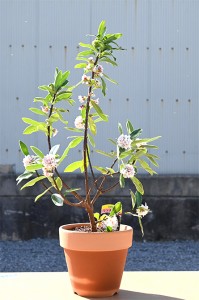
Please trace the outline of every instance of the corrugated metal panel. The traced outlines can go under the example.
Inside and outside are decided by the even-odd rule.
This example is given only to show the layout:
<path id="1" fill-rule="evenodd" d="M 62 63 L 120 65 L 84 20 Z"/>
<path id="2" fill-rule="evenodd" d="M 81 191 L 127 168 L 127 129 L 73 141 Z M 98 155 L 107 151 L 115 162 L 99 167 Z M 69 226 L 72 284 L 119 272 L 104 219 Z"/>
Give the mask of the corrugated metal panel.
<path id="1" fill-rule="evenodd" d="M 127 49 L 124 53 L 117 53 L 119 66 L 117 70 L 104 66 L 107 73 L 119 82 L 119 86 L 108 85 L 108 94 L 105 100 L 101 98 L 102 107 L 110 116 L 111 123 L 100 125 L 99 134 L 97 142 L 99 148 L 112 149 L 112 145 L 107 143 L 106 138 L 111 137 L 117 137 L 117 125 L 118 121 L 124 124 L 127 118 L 133 121 L 135 127 L 143 127 L 145 136 L 163 135 L 162 139 L 158 141 L 160 158 L 161 157 L 159 173 L 164 174 L 178 173 L 183 174 L 197 174 L 199 170 L 198 117 L 198 72 L 199 28 L 198 24 L 199 2 L 192 0 L 146 0 L 140 1 L 132 0 L 84 0 L 28 0 L 0 0 L 1 55 L 0 62 L 1 69 L 0 124 L 0 164 L 16 164 L 17 172 L 21 172 L 23 167 L 21 162 L 22 156 L 18 151 L 18 139 L 22 139 L 22 130 L 24 126 L 20 120 L 22 116 L 31 116 L 31 112 L 27 112 L 34 96 L 39 95 L 38 85 L 47 83 L 53 79 L 53 74 L 56 66 L 62 69 L 71 69 L 71 83 L 77 82 L 81 76 L 81 71 L 73 70 L 79 41 L 90 40 L 85 35 L 89 33 L 95 33 L 98 25 L 102 19 L 106 19 L 109 32 L 122 32 L 124 36 L 120 43 Z M 33 136 L 23 137 L 24 142 L 28 141 L 45 150 L 43 139 Z M 96 164 L 104 163 L 106 159 L 93 153 L 92 158 L 97 160 Z M 55 137 L 55 142 L 59 143 L 60 139 L 67 143 L 64 131 L 61 136 Z M 81 157 L 77 148 L 73 153 L 73 157 Z M 82 92 L 81 88 L 73 94 L 75 98 Z M 73 122 L 74 117 L 69 116 L 69 120 Z"/>

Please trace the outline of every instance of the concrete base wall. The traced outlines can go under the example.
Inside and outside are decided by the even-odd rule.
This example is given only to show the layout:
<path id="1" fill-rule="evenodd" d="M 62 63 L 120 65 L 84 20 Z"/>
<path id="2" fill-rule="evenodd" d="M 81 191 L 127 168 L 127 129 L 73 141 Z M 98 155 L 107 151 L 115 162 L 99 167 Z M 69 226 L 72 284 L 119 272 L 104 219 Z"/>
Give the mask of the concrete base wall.
<path id="1" fill-rule="evenodd" d="M 145 192 L 144 201 L 146 201 L 152 211 L 150 214 L 143 219 L 145 235 L 143 239 L 152 240 L 199 239 L 199 176 L 153 176 L 155 177 L 142 176 L 140 178 L 145 188 Z M 21 191 L 19 186 L 16 186 L 16 174 L 0 174 L 0 240 L 12 240 L 38 238 L 52 238 L 58 237 L 58 226 L 68 223 L 87 221 L 87 215 L 83 209 L 66 206 L 62 207 L 58 207 L 53 204 L 49 196 L 45 196 L 35 203 L 34 199 L 39 192 L 42 192 L 42 187 L 38 184 L 34 187 L 25 189 Z M 121 200 L 123 204 L 123 211 L 131 211 L 131 200 L 128 192 L 129 188 L 134 189 L 130 181 L 125 189 L 117 189 L 98 200 L 95 207 L 96 211 L 100 211 L 101 205 L 105 203 L 114 203 Z M 141 235 L 139 229 L 136 218 L 129 215 L 123 215 L 123 223 L 131 225 L 135 228 L 135 239 L 140 239 Z M 67 179 L 71 187 L 82 187 L 81 193 L 84 194 L 83 181 L 81 175 L 70 175 Z"/>

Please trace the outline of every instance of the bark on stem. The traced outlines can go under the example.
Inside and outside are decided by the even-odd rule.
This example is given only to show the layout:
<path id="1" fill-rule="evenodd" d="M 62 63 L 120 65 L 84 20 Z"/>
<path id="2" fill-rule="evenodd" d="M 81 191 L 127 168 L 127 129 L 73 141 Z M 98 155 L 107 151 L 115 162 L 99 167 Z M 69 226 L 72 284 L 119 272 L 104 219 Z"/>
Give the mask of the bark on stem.
<path id="1" fill-rule="evenodd" d="M 86 109 L 85 126 L 84 134 L 83 151 L 84 170 L 85 178 L 85 189 L 87 197 L 87 203 L 91 204 L 90 203 L 89 186 L 88 172 L 87 163 L 87 155 L 90 155 L 86 153 L 88 152 L 87 151 L 88 135 L 87 137 L 88 131 L 88 119 L 90 107 L 90 103 L 92 90 L 92 86 L 90 86 L 88 90 L 88 95 Z M 98 61 L 98 57 L 96 57 L 96 59 L 94 63 L 94 67 L 96 65 Z M 92 72 L 92 77 L 90 78 L 94 79 L 94 72 Z"/>

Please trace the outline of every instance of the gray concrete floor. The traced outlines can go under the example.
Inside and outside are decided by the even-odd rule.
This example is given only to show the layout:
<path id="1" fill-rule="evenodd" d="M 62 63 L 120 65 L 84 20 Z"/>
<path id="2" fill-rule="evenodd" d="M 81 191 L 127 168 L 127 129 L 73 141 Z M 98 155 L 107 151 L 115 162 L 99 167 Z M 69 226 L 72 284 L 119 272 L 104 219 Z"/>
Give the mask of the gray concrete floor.
<path id="1" fill-rule="evenodd" d="M 199 271 L 199 241 L 170 241 L 168 242 L 134 242 L 132 247 L 129 251 L 125 271 L 175 271 Z M 0 241 L 0 272 L 58 272 L 67 271 L 66 267 L 64 255 L 62 248 L 60 248 L 58 239 L 35 239 L 34 240 L 22 241 Z"/>

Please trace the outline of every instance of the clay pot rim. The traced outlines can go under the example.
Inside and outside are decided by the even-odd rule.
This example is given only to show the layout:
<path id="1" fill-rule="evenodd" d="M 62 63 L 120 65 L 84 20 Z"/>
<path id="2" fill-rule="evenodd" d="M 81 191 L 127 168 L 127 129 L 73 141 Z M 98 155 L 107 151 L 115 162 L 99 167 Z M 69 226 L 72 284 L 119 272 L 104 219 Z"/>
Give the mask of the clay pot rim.
<path id="1" fill-rule="evenodd" d="M 94 235 L 99 234 L 97 235 L 106 234 L 108 235 L 113 234 L 118 234 L 120 232 L 128 231 L 128 230 L 132 231 L 132 227 L 127 225 L 121 224 L 120 225 L 120 229 L 119 231 L 107 232 L 90 232 L 78 231 L 72 230 L 72 228 L 77 227 L 86 226 L 91 225 L 88 223 L 70 223 L 72 224 L 67 224 L 60 226 L 59 230 L 65 230 L 69 233 L 78 234 L 85 234 Z"/>
<path id="2" fill-rule="evenodd" d="M 60 226 L 59 231 L 60 239 L 60 243 L 61 247 L 67 249 L 83 251 L 109 251 L 120 250 L 129 248 L 132 244 L 133 232 L 133 228 L 127 225 L 121 224 L 120 226 L 121 230 L 112 232 L 85 232 L 70 230 L 72 228 L 84 225 L 88 225 L 88 223 L 76 223 L 70 224 Z"/>

